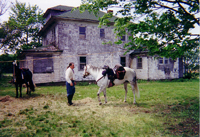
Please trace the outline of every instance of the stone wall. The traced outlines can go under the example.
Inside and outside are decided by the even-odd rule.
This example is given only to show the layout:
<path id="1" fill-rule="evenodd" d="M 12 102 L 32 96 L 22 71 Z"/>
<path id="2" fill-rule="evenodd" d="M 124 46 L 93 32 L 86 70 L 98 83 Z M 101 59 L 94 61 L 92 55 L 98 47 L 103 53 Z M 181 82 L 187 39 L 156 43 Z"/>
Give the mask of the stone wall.
<path id="1" fill-rule="evenodd" d="M 132 56 L 131 63 L 131 68 L 135 69 L 136 73 L 138 79 L 151 80 L 169 79 L 174 79 L 179 78 L 179 59 L 178 59 L 174 61 L 170 60 L 171 61 L 167 64 L 159 64 L 159 60 L 157 58 L 146 56 L 142 56 L 142 69 L 137 69 L 137 56 L 133 57 Z"/>
<path id="2" fill-rule="evenodd" d="M 124 57 L 123 52 L 120 48 L 116 48 L 115 46 L 107 45 L 103 45 L 102 42 L 115 41 L 115 36 L 112 27 L 103 27 L 105 32 L 105 38 L 100 38 L 100 28 L 98 28 L 98 23 L 81 22 L 69 21 L 62 21 L 58 22 L 50 28 L 47 33 L 43 39 L 43 44 L 49 44 L 53 41 L 53 37 L 55 37 L 56 46 L 61 50 L 63 50 L 62 54 L 58 56 L 54 55 L 53 58 L 54 58 L 53 62 L 54 72 L 50 73 L 44 73 L 34 74 L 33 78 L 35 83 L 39 83 L 58 82 L 65 81 L 65 71 L 67 67 L 70 62 L 74 62 L 75 66 L 75 78 L 77 81 L 88 80 L 94 80 L 94 78 L 90 76 L 84 80 L 82 76 L 84 71 L 79 69 L 80 55 L 86 57 L 86 63 L 98 67 L 102 67 L 105 65 L 109 65 L 112 69 L 115 65 L 120 63 L 120 57 Z M 79 38 L 79 27 L 86 27 L 86 39 L 83 40 Z M 126 63 L 128 67 L 128 56 L 126 56 Z M 55 32 L 55 34 L 52 33 Z"/>

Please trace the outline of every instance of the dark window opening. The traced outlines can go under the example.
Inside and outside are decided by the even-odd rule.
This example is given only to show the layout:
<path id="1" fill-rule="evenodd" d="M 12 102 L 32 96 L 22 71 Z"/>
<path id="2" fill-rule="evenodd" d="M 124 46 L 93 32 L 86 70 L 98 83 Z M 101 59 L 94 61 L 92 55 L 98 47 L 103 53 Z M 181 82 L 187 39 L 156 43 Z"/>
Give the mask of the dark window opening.
<path id="1" fill-rule="evenodd" d="M 86 57 L 80 57 L 80 65 L 79 70 L 84 70 L 84 66 L 86 65 Z"/>
<path id="2" fill-rule="evenodd" d="M 100 38 L 105 38 L 105 33 L 104 29 L 100 29 Z"/>
<path id="3" fill-rule="evenodd" d="M 86 27 L 79 27 L 79 38 L 82 39 L 86 39 Z"/>
<path id="4" fill-rule="evenodd" d="M 142 69 L 142 58 L 137 58 L 137 69 Z"/>
<path id="5" fill-rule="evenodd" d="M 124 68 L 126 65 L 126 57 L 121 57 L 120 59 L 120 63 Z"/>
<path id="6" fill-rule="evenodd" d="M 125 36 L 122 36 L 121 39 L 123 41 L 125 41 Z"/>

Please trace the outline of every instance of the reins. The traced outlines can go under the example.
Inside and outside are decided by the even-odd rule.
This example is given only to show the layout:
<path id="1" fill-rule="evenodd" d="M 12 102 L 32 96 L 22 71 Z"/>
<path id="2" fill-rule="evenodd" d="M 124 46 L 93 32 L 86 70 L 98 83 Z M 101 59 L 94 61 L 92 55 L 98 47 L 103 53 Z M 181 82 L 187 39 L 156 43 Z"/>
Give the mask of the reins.
<path id="1" fill-rule="evenodd" d="M 96 83 L 104 77 L 103 75 L 102 77 L 97 80 Z"/>

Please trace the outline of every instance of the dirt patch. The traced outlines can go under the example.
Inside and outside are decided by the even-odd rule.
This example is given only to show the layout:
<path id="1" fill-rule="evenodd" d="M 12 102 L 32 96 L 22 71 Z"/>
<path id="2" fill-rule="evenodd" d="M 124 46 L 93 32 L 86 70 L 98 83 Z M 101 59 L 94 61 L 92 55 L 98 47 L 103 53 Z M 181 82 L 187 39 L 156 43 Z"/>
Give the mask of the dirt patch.
<path id="1" fill-rule="evenodd" d="M 8 118 L 10 118 L 6 116 L 16 116 L 19 112 L 19 111 L 28 108 L 26 107 L 34 106 L 38 106 L 39 103 L 44 101 L 43 98 L 45 97 L 41 97 L 27 98 L 29 99 L 25 98 L 15 98 L 8 96 L 4 96 L 6 97 L 0 97 L 0 121 L 7 117 Z"/>

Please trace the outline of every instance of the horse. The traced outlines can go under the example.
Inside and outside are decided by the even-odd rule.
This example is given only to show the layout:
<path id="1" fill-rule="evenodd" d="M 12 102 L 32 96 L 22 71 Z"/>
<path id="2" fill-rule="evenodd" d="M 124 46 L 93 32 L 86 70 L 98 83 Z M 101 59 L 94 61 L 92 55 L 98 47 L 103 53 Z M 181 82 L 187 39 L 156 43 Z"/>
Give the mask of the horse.
<path id="1" fill-rule="evenodd" d="M 13 81 L 15 85 L 16 91 L 16 98 L 18 98 L 18 85 L 20 88 L 20 97 L 22 97 L 22 84 L 24 84 L 25 82 L 27 89 L 27 94 L 30 95 L 31 95 L 31 90 L 34 91 L 35 91 L 35 89 L 32 79 L 32 72 L 27 68 L 20 68 L 17 66 L 17 62 L 15 62 L 17 61 L 13 62 Z M 30 91 L 29 89 L 30 86 Z"/>
<path id="2" fill-rule="evenodd" d="M 97 93 L 99 104 L 100 105 L 102 104 L 99 96 L 102 91 L 103 91 L 105 100 L 105 103 L 107 103 L 106 93 L 106 89 L 109 85 L 110 80 L 109 80 L 107 75 L 105 76 L 102 75 L 102 72 L 105 70 L 102 68 L 95 67 L 91 65 L 86 65 L 85 67 L 84 65 L 83 78 L 85 78 L 90 75 L 91 75 L 95 78 L 96 82 L 99 87 L 99 89 Z M 135 94 L 135 90 L 136 91 L 138 98 L 140 95 L 139 90 L 137 84 L 136 73 L 133 69 L 126 67 L 124 67 L 124 68 L 126 72 L 124 78 L 122 80 L 116 79 L 113 82 L 115 86 L 122 84 L 124 84 L 125 93 L 125 97 L 124 102 L 126 102 L 127 94 L 127 84 L 130 83 L 132 88 L 132 91 L 134 96 L 134 100 L 133 104 L 136 104 Z"/>

